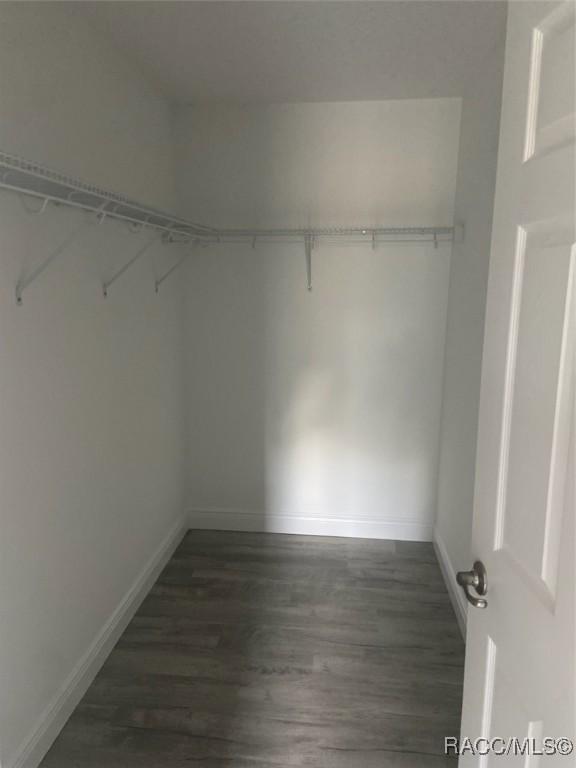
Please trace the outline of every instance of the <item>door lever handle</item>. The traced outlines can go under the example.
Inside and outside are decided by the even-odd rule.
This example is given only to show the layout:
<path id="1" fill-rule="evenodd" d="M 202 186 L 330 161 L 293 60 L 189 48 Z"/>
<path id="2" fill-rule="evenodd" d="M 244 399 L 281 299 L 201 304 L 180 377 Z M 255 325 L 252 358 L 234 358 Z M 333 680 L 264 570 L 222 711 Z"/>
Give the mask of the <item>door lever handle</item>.
<path id="1" fill-rule="evenodd" d="M 461 571 L 456 574 L 457 583 L 463 588 L 466 598 L 470 604 L 477 608 L 484 609 L 487 607 L 487 600 L 483 598 L 487 592 L 487 582 L 486 569 L 481 561 L 475 561 L 472 571 Z M 476 597 L 470 594 L 469 588 L 473 588 L 480 597 Z"/>

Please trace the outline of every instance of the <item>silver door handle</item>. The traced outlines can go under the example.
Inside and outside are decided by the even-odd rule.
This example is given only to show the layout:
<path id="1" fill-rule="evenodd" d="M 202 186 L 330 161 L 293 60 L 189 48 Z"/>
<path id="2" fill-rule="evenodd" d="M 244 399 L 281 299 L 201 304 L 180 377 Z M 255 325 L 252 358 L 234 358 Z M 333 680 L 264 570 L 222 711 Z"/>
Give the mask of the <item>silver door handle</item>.
<path id="1" fill-rule="evenodd" d="M 475 561 L 472 571 L 461 571 L 456 574 L 457 583 L 463 588 L 466 598 L 470 604 L 477 608 L 483 609 L 487 607 L 487 600 L 483 598 L 487 592 L 487 582 L 486 569 L 481 561 Z M 476 597 L 470 594 L 469 588 L 473 588 L 480 597 Z"/>

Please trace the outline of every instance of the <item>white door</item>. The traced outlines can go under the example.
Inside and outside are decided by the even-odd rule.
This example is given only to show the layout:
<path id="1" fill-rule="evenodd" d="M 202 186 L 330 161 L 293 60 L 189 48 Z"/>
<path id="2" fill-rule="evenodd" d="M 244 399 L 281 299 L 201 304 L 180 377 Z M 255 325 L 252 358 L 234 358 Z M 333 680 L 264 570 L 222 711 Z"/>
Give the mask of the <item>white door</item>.
<path id="1" fill-rule="evenodd" d="M 469 606 L 462 737 L 510 738 L 575 737 L 575 489 L 576 466 L 574 449 L 576 316 L 575 285 L 575 56 L 575 3 L 513 2 L 509 6 L 501 129 L 483 360 L 472 548 L 473 560 L 483 561 L 487 574 L 486 609 Z M 576 764 L 576 752 L 566 757 L 467 754 L 460 757 L 460 766 L 480 768 L 518 766 L 530 768 Z"/>

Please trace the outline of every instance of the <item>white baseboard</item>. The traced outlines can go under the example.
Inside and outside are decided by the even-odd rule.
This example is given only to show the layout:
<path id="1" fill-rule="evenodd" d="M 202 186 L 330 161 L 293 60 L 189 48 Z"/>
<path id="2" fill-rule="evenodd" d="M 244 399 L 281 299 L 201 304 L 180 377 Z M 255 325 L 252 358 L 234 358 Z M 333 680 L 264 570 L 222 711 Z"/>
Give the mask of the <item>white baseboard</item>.
<path id="1" fill-rule="evenodd" d="M 418 521 L 394 520 L 379 521 L 370 519 L 323 518 L 300 516 L 272 515 L 260 512 L 225 509 L 195 509 L 190 511 L 189 526 L 193 529 L 263 532 L 290 534 L 365 538 L 412 541 L 432 541 L 433 525 Z"/>
<path id="2" fill-rule="evenodd" d="M 86 691 L 124 630 L 183 537 L 188 528 L 187 516 L 182 516 L 171 529 L 90 646 L 69 675 L 42 714 L 16 754 L 5 768 L 36 768 L 43 758 Z"/>
<path id="3" fill-rule="evenodd" d="M 451 561 L 443 541 L 436 530 L 434 530 L 433 539 L 433 543 L 436 554 L 442 573 L 456 616 L 463 637 L 466 641 L 467 605 L 466 600 L 462 591 L 457 584 L 455 578 L 455 569 Z"/>

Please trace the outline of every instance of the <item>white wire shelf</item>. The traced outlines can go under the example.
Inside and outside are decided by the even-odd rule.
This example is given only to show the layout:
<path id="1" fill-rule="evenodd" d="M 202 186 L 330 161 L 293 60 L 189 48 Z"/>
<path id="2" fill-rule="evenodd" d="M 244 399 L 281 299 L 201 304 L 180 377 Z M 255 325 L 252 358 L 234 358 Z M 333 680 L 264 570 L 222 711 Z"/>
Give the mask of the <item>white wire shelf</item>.
<path id="1" fill-rule="evenodd" d="M 260 243 L 273 242 L 301 243 L 305 250 L 308 290 L 312 288 L 312 251 L 320 242 L 333 244 L 370 243 L 373 248 L 388 242 L 405 243 L 433 242 L 435 246 L 454 240 L 454 228 L 450 226 L 364 227 L 355 226 L 319 228 L 311 227 L 252 229 L 217 228 L 196 223 L 139 203 L 128 198 L 67 176 L 34 162 L 0 151 L 0 188 L 43 201 L 33 213 L 44 213 L 49 203 L 95 213 L 99 222 L 110 219 L 130 223 L 134 231 L 151 230 L 166 244 L 194 245 L 241 244 L 251 243 L 254 248 Z M 21 305 L 23 291 L 48 267 L 51 262 L 77 239 L 76 231 L 16 286 L 16 300 Z M 108 289 L 151 245 L 151 241 L 102 286 L 105 297 Z M 182 258 L 155 282 L 155 290 L 186 259 Z"/>
<path id="2" fill-rule="evenodd" d="M 265 243 L 278 242 L 290 243 L 297 242 L 301 244 L 307 237 L 312 238 L 314 246 L 321 244 L 342 245 L 367 243 L 375 247 L 389 242 L 398 243 L 444 243 L 453 241 L 454 231 L 452 227 L 376 227 L 370 228 L 360 227 L 324 228 L 312 228 L 252 230 L 246 229 L 240 230 L 226 229 L 220 230 L 215 242 L 234 244 L 243 244 L 250 243 L 254 246 Z"/>
<path id="3" fill-rule="evenodd" d="M 310 228 L 264 229 L 226 229 L 220 230 L 220 237 L 225 238 L 231 238 L 246 239 L 256 237 L 260 239 L 283 237 L 297 237 L 302 238 L 307 235 L 318 237 L 335 238 L 345 236 L 365 236 L 369 237 L 373 235 L 380 236 L 444 236 L 451 237 L 454 229 L 448 226 L 438 227 L 378 227 L 354 227 Z"/>
<path id="4" fill-rule="evenodd" d="M 201 237 L 217 236 L 217 229 L 194 223 L 133 201 L 120 195 L 63 175 L 40 165 L 0 151 L 0 188 L 38 198 L 44 201 L 94 212 L 101 217 L 119 220 L 161 231 L 167 234 L 191 239 Z"/>

